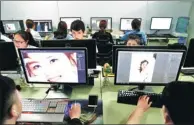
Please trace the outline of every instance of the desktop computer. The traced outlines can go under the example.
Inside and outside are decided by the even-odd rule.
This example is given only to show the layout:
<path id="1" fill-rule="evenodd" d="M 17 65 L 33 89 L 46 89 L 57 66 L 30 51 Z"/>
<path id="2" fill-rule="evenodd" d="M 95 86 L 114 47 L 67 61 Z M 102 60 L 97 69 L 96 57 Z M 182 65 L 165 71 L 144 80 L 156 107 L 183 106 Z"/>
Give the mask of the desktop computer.
<path id="1" fill-rule="evenodd" d="M 52 84 L 82 84 L 87 84 L 87 50 L 84 48 L 28 48 L 24 49 L 19 49 L 19 53 L 24 73 L 27 83 Z"/>
<path id="2" fill-rule="evenodd" d="M 138 48 L 134 49 L 117 49 L 116 54 L 116 64 L 115 77 L 114 84 L 117 85 L 137 85 L 138 89 L 142 89 L 143 90 L 145 86 L 164 86 L 170 82 L 178 80 L 180 69 L 184 59 L 183 57 L 184 57 L 185 50 L 160 49 L 151 49 Z M 152 103 L 153 101 L 152 107 L 157 107 L 161 108 L 162 106 L 162 101 L 161 94 L 151 93 L 150 93 L 143 91 L 132 91 L 133 89 L 129 90 L 123 90 L 119 91 L 118 96 L 118 100 L 116 100 L 120 103 L 135 104 L 136 106 L 138 98 L 142 95 L 146 95 L 150 96 Z"/>
<path id="3" fill-rule="evenodd" d="M 77 20 L 81 20 L 81 17 L 60 17 L 60 21 L 65 21 L 67 25 L 67 29 L 70 30 L 71 24 L 73 21 Z"/>
<path id="4" fill-rule="evenodd" d="M 17 55 L 15 47 L 13 42 L 0 42 L 0 61 L 1 59 L 0 64 L 0 71 L 17 71 L 18 67 L 19 69 L 19 64 Z"/>
<path id="5" fill-rule="evenodd" d="M 99 26 L 101 20 L 106 20 L 107 22 L 107 26 L 106 30 L 112 30 L 112 17 L 91 17 L 90 22 L 90 26 L 93 31 L 99 30 L 100 29 Z"/>
<path id="6" fill-rule="evenodd" d="M 13 34 L 20 30 L 24 30 L 24 25 L 23 20 L 1 20 L 0 23 L 0 30 L 2 33 L 3 34 L 9 34 L 7 35 L 12 34 Z"/>
<path id="7" fill-rule="evenodd" d="M 187 53 L 183 66 L 183 68 L 181 70 L 182 73 L 188 75 L 193 75 L 194 73 L 194 60 L 193 59 L 194 55 L 193 57 L 194 49 L 194 39 L 191 39 L 190 42 Z"/>
<path id="8" fill-rule="evenodd" d="M 151 24 L 150 29 L 153 30 L 170 30 L 172 21 L 173 18 L 171 17 L 152 17 L 151 20 Z"/>
<path id="9" fill-rule="evenodd" d="M 126 31 L 133 30 L 131 24 L 134 19 L 137 19 L 141 21 L 143 20 L 140 18 L 120 18 L 120 30 L 122 31 Z"/>
<path id="10" fill-rule="evenodd" d="M 96 40 L 92 39 L 86 39 L 82 40 L 45 40 L 41 41 L 41 46 L 44 47 L 64 47 L 68 48 L 75 47 L 86 47 L 88 52 L 88 68 L 91 69 L 95 69 L 96 67 Z"/>
<path id="11" fill-rule="evenodd" d="M 53 20 L 33 20 L 35 24 L 35 31 L 39 32 L 40 36 L 45 37 L 48 33 L 52 33 L 53 32 L 52 21 Z"/>

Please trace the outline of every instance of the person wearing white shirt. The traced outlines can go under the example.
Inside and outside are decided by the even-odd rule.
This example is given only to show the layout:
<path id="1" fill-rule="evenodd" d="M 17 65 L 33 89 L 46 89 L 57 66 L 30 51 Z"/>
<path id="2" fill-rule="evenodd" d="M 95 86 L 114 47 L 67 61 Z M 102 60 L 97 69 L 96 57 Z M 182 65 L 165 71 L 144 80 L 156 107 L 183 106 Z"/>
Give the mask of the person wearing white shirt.
<path id="1" fill-rule="evenodd" d="M 36 30 L 35 32 L 35 27 L 36 27 L 34 22 L 32 21 L 34 20 L 28 19 L 26 20 L 26 24 L 27 30 L 26 31 L 31 33 L 35 41 L 36 39 L 37 41 L 42 40 L 42 39 L 40 35 Z"/>
<path id="2" fill-rule="evenodd" d="M 1 40 L 5 40 L 7 42 L 12 42 L 12 40 L 1 33 L 0 34 L 0 38 Z"/>
<path id="3" fill-rule="evenodd" d="M 30 37 L 29 33 L 25 31 L 21 31 L 23 30 L 19 31 L 14 35 L 14 41 L 13 39 L 15 47 L 18 48 L 37 48 L 34 46 L 28 44 L 31 43 L 32 43 L 32 39 Z"/>

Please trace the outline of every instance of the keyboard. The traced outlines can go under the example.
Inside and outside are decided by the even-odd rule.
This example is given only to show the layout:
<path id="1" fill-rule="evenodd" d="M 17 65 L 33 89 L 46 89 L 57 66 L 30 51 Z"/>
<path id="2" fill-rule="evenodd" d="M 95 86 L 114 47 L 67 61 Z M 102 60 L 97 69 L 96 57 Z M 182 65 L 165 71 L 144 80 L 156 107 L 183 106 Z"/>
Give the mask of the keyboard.
<path id="1" fill-rule="evenodd" d="M 120 103 L 133 105 L 137 105 L 138 100 L 140 96 L 147 95 L 150 97 L 150 100 L 148 100 L 152 102 L 151 107 L 160 108 L 161 108 L 163 104 L 162 101 L 162 96 L 161 94 L 151 93 L 146 92 L 134 91 L 124 90 L 120 90 L 118 93 L 118 95 L 117 102 Z"/>
<path id="2" fill-rule="evenodd" d="M 176 38 L 176 37 L 170 34 L 147 34 L 148 37 L 163 37 L 172 38 Z"/>
<path id="3" fill-rule="evenodd" d="M 194 69 L 181 69 L 181 72 L 186 75 L 194 75 Z"/>
<path id="4" fill-rule="evenodd" d="M 64 114 L 65 109 L 67 104 L 68 104 L 68 101 L 58 99 L 54 100 L 56 99 L 48 100 L 43 100 L 27 99 L 23 99 L 22 102 L 22 113 L 28 112 L 33 113 L 37 113 L 52 114 Z"/>

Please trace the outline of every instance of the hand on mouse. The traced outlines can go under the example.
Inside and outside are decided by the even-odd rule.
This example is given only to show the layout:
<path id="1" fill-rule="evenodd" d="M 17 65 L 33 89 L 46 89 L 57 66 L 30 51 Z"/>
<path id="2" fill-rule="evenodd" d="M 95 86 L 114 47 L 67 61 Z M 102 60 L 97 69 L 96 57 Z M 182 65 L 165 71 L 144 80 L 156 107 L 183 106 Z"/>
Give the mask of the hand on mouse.
<path id="1" fill-rule="evenodd" d="M 72 104 L 71 109 L 69 111 L 69 116 L 71 119 L 78 118 L 79 120 L 81 113 L 81 108 L 80 104 L 76 103 L 77 104 Z"/>
<path id="2" fill-rule="evenodd" d="M 141 96 L 141 98 L 140 96 L 137 104 L 137 108 L 135 109 L 140 110 L 142 110 L 140 111 L 146 112 L 150 107 L 152 103 L 153 102 L 149 102 L 149 99 L 151 99 L 147 96 Z"/>

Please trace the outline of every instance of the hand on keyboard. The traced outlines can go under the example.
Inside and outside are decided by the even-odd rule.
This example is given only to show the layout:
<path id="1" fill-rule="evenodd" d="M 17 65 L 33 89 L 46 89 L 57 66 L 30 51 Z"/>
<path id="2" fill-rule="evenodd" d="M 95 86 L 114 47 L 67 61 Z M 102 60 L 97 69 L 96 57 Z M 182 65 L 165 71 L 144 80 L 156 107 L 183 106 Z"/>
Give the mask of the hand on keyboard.
<path id="1" fill-rule="evenodd" d="M 81 114 L 81 105 L 78 103 L 73 104 L 71 105 L 71 109 L 69 111 L 69 117 L 72 119 L 76 118 L 80 118 Z"/>
<path id="2" fill-rule="evenodd" d="M 146 96 L 140 96 L 138 100 L 137 107 L 137 109 L 142 111 L 145 112 L 149 109 L 152 103 L 153 102 L 149 102 L 150 97 L 149 97 L 145 95 Z"/>

